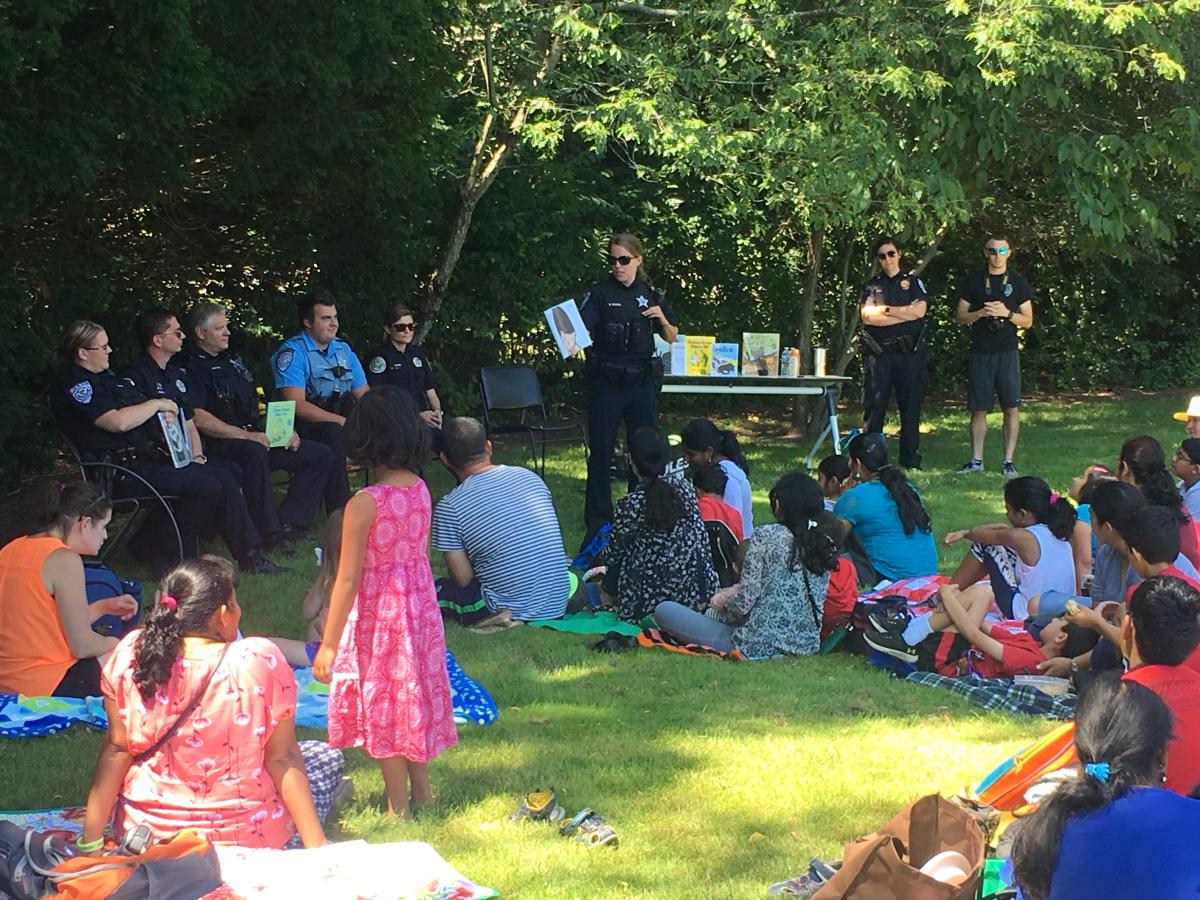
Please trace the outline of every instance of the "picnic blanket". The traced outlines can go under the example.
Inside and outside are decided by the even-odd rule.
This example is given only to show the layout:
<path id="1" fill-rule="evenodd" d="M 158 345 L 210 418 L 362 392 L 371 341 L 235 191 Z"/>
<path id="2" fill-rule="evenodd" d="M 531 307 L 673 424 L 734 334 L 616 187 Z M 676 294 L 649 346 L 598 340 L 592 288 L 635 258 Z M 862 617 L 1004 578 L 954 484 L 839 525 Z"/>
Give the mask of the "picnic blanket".
<path id="1" fill-rule="evenodd" d="M 1029 685 L 1017 684 L 1007 679 L 987 679 L 972 675 L 952 678 L 929 672 L 913 672 L 904 679 L 911 683 L 946 689 L 963 697 L 988 710 L 1003 710 L 1039 716 L 1049 719 L 1074 719 L 1076 696 L 1070 693 L 1052 696 Z"/>
<path id="2" fill-rule="evenodd" d="M 359 840 L 300 850 L 251 849 L 227 846 L 216 847 L 225 883 L 239 896 L 251 900 L 272 900 L 276 898 L 317 897 L 350 900 L 379 897 L 420 900 L 480 900 L 499 896 L 496 891 L 473 882 L 452 866 L 429 844 L 421 842 L 398 842 L 371 844 Z"/>
<path id="3" fill-rule="evenodd" d="M 527 622 L 529 627 L 546 628 L 557 631 L 578 634 L 605 634 L 612 631 L 635 638 L 642 630 L 638 625 L 621 621 L 615 612 L 605 610 L 596 612 L 586 611 L 564 615 L 561 619 L 535 620 Z"/>
<path id="4" fill-rule="evenodd" d="M 0 811 L 0 819 L 14 823 L 21 828 L 54 833 L 73 838 L 82 832 L 86 809 L 82 807 L 67 807 L 62 808 L 14 811 Z"/>
<path id="5" fill-rule="evenodd" d="M 0 737 L 27 737 L 51 735 L 62 731 L 77 723 L 99 730 L 107 729 L 107 720 L 100 697 L 82 699 L 49 697 L 26 697 L 13 694 L 0 694 Z M 446 658 L 450 679 L 455 723 L 491 724 L 498 716 L 497 706 L 488 691 L 477 681 L 469 677 L 458 664 L 451 652 L 447 649 Z M 314 681 L 311 668 L 294 669 L 298 686 L 296 724 L 302 727 L 327 728 L 328 700 L 328 686 Z"/>
<path id="6" fill-rule="evenodd" d="M 737 661 L 747 659 L 738 651 L 720 651 L 714 648 L 701 644 L 681 642 L 669 634 L 656 628 L 645 628 L 638 635 L 638 644 L 644 647 L 656 647 L 673 652 L 689 655 L 712 656 Z"/>
<path id="7" fill-rule="evenodd" d="M 859 600 L 872 601 L 884 596 L 905 598 L 910 607 L 934 602 L 937 589 L 950 581 L 949 577 L 941 575 L 931 575 L 902 579 L 892 582 L 881 582 L 872 589 L 859 595 Z"/>

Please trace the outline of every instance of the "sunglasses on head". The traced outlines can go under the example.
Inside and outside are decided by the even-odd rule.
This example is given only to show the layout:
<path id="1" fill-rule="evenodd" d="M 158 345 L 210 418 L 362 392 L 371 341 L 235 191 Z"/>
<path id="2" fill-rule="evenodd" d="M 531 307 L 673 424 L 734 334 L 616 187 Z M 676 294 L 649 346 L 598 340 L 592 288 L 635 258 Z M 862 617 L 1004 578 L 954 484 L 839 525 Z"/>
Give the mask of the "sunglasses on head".
<path id="1" fill-rule="evenodd" d="M 629 264 L 634 260 L 632 256 L 625 255 L 615 256 L 610 255 L 608 258 L 610 265 L 620 265 L 624 266 Z"/>
<path id="2" fill-rule="evenodd" d="M 415 331 L 415 323 L 395 323 L 388 326 L 390 330 L 400 332 Z"/>
<path id="3" fill-rule="evenodd" d="M 883 251 L 877 253 L 877 259 L 882 260 L 895 257 L 899 254 L 895 249 L 891 250 Z"/>
<path id="4" fill-rule="evenodd" d="M 986 248 L 987 255 L 1006 256 L 1009 252 L 1009 248 L 1005 247 L 990 247 Z"/>

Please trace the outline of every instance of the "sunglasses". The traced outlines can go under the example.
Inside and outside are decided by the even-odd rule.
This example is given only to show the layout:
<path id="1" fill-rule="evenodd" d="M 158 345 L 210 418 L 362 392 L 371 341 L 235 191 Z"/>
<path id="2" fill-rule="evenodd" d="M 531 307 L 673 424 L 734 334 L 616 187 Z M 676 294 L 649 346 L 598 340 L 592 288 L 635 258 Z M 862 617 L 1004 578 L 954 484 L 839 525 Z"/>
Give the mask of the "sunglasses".
<path id="1" fill-rule="evenodd" d="M 610 266 L 613 265 L 619 265 L 624 266 L 630 264 L 634 258 L 628 255 L 614 256 L 611 255 L 608 257 Z"/>
<path id="2" fill-rule="evenodd" d="M 897 251 L 893 249 L 893 250 L 884 251 L 877 253 L 877 259 L 882 260 L 895 257 L 898 255 Z"/>
<path id="3" fill-rule="evenodd" d="M 389 329 L 396 332 L 406 332 L 415 330 L 415 323 L 395 323 L 388 326 Z"/>
<path id="4" fill-rule="evenodd" d="M 1006 256 L 1009 252 L 1009 248 L 1005 247 L 989 247 L 985 249 L 987 254 L 997 256 Z"/>

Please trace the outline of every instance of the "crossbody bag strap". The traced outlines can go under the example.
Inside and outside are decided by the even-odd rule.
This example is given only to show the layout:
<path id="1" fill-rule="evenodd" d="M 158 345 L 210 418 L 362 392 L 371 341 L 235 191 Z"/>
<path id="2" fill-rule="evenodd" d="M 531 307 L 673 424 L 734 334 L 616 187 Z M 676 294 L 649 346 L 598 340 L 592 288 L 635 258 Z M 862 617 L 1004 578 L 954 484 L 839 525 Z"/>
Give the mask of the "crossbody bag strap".
<path id="1" fill-rule="evenodd" d="M 153 757 L 187 720 L 196 709 L 207 690 L 214 676 L 221 665 L 229 649 L 230 644 L 226 643 L 219 656 L 215 665 L 210 671 L 190 701 L 169 728 L 150 748 L 133 756 L 134 764 L 140 764 Z"/>

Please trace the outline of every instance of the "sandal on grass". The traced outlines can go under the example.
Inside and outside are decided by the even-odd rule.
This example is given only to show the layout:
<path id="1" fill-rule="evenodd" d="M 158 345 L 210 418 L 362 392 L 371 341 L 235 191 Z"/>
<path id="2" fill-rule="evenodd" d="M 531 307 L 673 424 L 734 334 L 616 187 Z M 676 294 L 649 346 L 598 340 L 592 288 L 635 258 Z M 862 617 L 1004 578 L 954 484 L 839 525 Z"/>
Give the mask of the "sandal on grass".
<path id="1" fill-rule="evenodd" d="M 589 847 L 604 846 L 616 846 L 618 842 L 618 835 L 605 823 L 604 818 L 588 807 L 581 810 L 570 820 L 565 822 L 559 827 L 560 834 L 578 841 Z"/>
<path id="2" fill-rule="evenodd" d="M 513 821 L 534 821 L 559 822 L 565 818 L 565 808 L 558 802 L 554 788 L 536 790 L 526 795 L 520 803 L 516 812 L 509 818 Z"/>

